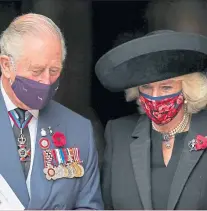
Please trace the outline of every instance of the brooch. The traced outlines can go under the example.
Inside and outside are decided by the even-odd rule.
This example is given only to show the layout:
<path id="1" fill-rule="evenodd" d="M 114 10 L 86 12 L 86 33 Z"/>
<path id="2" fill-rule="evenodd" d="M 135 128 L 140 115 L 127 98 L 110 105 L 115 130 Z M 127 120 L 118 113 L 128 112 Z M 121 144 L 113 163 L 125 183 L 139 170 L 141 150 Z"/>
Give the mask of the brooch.
<path id="1" fill-rule="evenodd" d="M 201 136 L 202 135 L 197 135 L 196 138 L 190 141 L 189 142 L 188 144 L 190 151 L 194 151 L 203 150 L 207 148 L 207 137 Z"/>

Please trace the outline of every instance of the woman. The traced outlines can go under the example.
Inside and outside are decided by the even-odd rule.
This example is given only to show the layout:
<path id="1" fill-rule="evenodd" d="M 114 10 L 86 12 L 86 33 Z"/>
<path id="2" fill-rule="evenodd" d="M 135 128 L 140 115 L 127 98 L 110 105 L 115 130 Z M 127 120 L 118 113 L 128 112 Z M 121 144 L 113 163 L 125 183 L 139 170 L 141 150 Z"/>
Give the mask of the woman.
<path id="1" fill-rule="evenodd" d="M 203 71 L 207 65 L 207 38 L 197 34 L 168 31 L 158 31 L 144 37 L 131 41 L 119 46 L 106 54 L 99 60 L 96 66 L 97 76 L 105 87 L 113 91 L 121 91 L 126 90 L 126 97 L 128 101 L 136 99 L 145 114 L 125 117 L 108 122 L 106 129 L 106 145 L 104 165 L 102 190 L 106 209 L 135 209 L 171 209 L 207 209 L 207 155 L 206 151 L 207 145 L 207 111 L 203 110 L 207 104 L 207 79 Z"/>

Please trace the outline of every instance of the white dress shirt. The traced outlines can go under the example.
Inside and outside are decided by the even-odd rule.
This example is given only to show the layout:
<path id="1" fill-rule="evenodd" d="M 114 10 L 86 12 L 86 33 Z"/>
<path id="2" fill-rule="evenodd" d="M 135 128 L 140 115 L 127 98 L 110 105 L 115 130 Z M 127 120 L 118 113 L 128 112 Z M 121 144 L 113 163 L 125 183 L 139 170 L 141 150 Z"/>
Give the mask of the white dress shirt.
<path id="1" fill-rule="evenodd" d="M 31 193 L 30 183 L 32 168 L 34 159 L 35 149 L 36 136 L 37 130 L 37 124 L 38 120 L 39 110 L 30 110 L 26 112 L 26 118 L 28 114 L 29 111 L 33 116 L 33 117 L 29 123 L 28 126 L 30 134 L 31 144 L 31 162 L 30 167 L 27 178 L 26 182 L 29 194 L 30 197 Z M 2 84 L 2 80 L 1 82 L 1 90 L 5 103 L 7 110 L 9 111 L 13 110 L 17 108 L 17 106 L 13 104 L 13 103 L 8 96 L 5 91 Z M 11 118 L 10 119 L 12 128 L 14 123 Z"/>

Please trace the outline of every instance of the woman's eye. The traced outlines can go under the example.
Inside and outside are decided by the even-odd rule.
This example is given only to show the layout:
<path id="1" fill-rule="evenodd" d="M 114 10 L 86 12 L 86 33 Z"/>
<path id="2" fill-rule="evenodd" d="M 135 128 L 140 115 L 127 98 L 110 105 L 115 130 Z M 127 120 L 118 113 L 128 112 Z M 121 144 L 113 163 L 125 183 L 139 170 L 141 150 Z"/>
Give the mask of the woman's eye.
<path id="1" fill-rule="evenodd" d="M 142 85 L 141 88 L 146 89 L 150 89 L 152 87 L 149 85 Z"/>
<path id="2" fill-rule="evenodd" d="M 169 90 L 173 88 L 170 86 L 163 86 L 162 89 L 167 90 Z"/>

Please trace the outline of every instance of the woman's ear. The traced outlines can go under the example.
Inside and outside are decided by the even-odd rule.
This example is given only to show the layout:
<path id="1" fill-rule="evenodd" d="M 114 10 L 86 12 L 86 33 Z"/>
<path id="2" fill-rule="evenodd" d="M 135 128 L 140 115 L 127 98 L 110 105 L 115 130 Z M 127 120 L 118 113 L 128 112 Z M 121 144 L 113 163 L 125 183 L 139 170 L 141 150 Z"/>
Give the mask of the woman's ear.
<path id="1" fill-rule="evenodd" d="M 1 71 L 4 76 L 9 79 L 10 77 L 11 79 L 11 73 L 12 69 L 11 65 L 11 61 L 9 57 L 5 55 L 1 55 L 0 58 L 0 63 Z"/>

